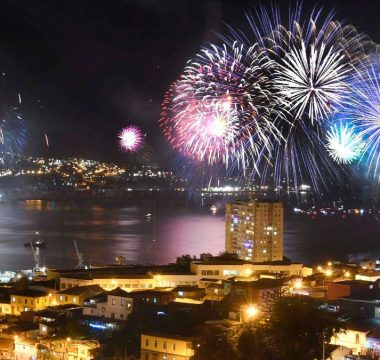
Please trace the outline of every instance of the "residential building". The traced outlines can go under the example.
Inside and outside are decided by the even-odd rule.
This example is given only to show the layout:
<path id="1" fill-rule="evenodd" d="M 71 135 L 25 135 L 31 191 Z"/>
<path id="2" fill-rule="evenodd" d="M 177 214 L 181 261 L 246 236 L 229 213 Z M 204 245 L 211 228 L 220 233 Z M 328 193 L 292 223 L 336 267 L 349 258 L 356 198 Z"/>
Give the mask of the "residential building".
<path id="1" fill-rule="evenodd" d="M 130 295 L 130 294 L 119 288 L 117 288 L 111 291 L 102 293 L 89 298 L 84 301 L 83 314 L 84 315 L 100 317 L 108 319 L 123 320 L 127 320 L 128 315 L 132 312 L 133 304 L 133 300 Z"/>
<path id="2" fill-rule="evenodd" d="M 249 200 L 247 201 L 237 201 L 226 205 L 226 252 L 231 253 L 236 253 L 240 259 L 255 262 L 280 261 L 283 259 L 283 206 L 280 202 L 256 200 Z"/>
<path id="3" fill-rule="evenodd" d="M 174 335 L 170 335 L 147 333 L 141 334 L 141 360 L 157 360 L 161 359 L 168 360 L 190 360 L 194 354 L 193 346 L 195 339 L 188 337 L 182 337 Z"/>
<path id="4" fill-rule="evenodd" d="M 352 317 L 359 318 L 373 318 L 380 319 L 380 289 L 371 289 L 364 293 L 357 294 L 340 298 L 339 303 L 342 309 L 346 312 Z"/>
<path id="5" fill-rule="evenodd" d="M 68 360 L 89 360 L 96 359 L 100 348 L 99 342 L 95 340 L 72 340 L 69 345 L 68 350 Z"/>
<path id="6" fill-rule="evenodd" d="M 100 346 L 99 342 L 95 340 L 81 340 L 66 338 L 57 339 L 53 338 L 48 338 L 50 339 L 41 340 L 41 344 L 45 350 L 46 353 L 54 355 L 54 358 L 60 359 L 77 360 L 90 360 L 95 359 L 98 353 Z"/>
<path id="7" fill-rule="evenodd" d="M 371 329 L 371 330 L 367 335 L 366 348 L 367 346 L 367 353 L 371 354 L 373 359 L 374 358 L 380 358 L 380 328 L 375 328 L 377 329 Z"/>
<path id="8" fill-rule="evenodd" d="M 55 305 L 54 297 L 53 292 L 49 292 L 40 290 L 28 289 L 23 290 L 17 290 L 11 292 L 10 297 L 11 313 L 14 315 L 20 315 L 22 312 L 42 310 L 48 306 Z"/>
<path id="9" fill-rule="evenodd" d="M 369 283 L 368 281 L 358 280 L 345 280 L 347 281 L 327 282 L 327 296 L 329 301 L 337 300 L 342 297 L 348 297 L 346 296 L 356 295 L 367 292 L 369 289 L 373 288 L 373 283 Z"/>
<path id="10" fill-rule="evenodd" d="M 359 272 L 355 275 L 355 279 L 360 280 L 368 281 L 373 282 L 380 280 L 380 270 L 367 270 Z"/>
<path id="11" fill-rule="evenodd" d="M 24 338 L 16 336 L 14 340 L 14 359 L 17 360 L 26 360 L 37 359 L 38 352 L 38 348 L 39 340 L 34 338 Z"/>
<path id="12" fill-rule="evenodd" d="M 170 291 L 166 291 L 162 290 L 163 291 L 155 290 L 144 290 L 142 291 L 136 291 L 129 293 L 129 297 L 133 299 L 133 304 L 134 302 L 135 306 L 142 303 L 150 303 L 160 305 L 164 305 L 168 304 L 173 301 L 174 301 L 175 297 L 175 296 L 174 292 Z"/>
<path id="13" fill-rule="evenodd" d="M 1 299 L 3 300 L 0 303 L 0 315 L 8 315 L 12 314 L 12 308 L 10 303 L 10 299 L 6 300 Z"/>
<path id="14" fill-rule="evenodd" d="M 39 336 L 46 336 L 57 332 L 68 320 L 72 320 L 76 314 L 76 316 L 82 316 L 82 308 L 78 307 L 69 310 L 60 310 L 63 306 L 58 307 L 50 308 L 38 311 L 33 313 L 33 321 L 39 324 Z"/>
<path id="15" fill-rule="evenodd" d="M 343 346 L 347 348 L 351 349 L 353 355 L 366 355 L 366 343 L 367 335 L 370 330 L 370 328 L 353 323 L 345 323 L 345 328 L 335 333 L 330 340 L 330 344 L 335 345 Z"/>
<path id="16" fill-rule="evenodd" d="M 14 343 L 14 339 L 12 338 L 0 337 L 0 359 L 12 359 L 13 355 Z"/>
<path id="17" fill-rule="evenodd" d="M 67 304 L 78 305 L 82 306 L 85 299 L 103 292 L 103 289 L 98 285 L 86 285 L 84 286 L 80 286 L 68 288 L 64 290 L 58 291 L 55 295 L 56 304 L 62 305 Z"/>

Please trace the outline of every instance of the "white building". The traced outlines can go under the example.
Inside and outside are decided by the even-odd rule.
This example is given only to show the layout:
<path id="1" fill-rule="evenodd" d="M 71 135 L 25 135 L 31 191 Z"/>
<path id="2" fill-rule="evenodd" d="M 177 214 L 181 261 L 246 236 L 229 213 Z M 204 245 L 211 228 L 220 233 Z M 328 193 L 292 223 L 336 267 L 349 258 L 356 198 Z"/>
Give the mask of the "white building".
<path id="1" fill-rule="evenodd" d="M 88 299 L 84 302 L 83 315 L 102 317 L 108 319 L 127 320 L 128 315 L 132 312 L 133 304 L 133 300 L 127 292 L 119 288 L 114 289 L 114 290 L 94 296 Z"/>
<path id="2" fill-rule="evenodd" d="M 268 262 L 254 263 L 238 259 L 234 260 L 233 259 L 229 260 L 216 257 L 204 260 L 192 261 L 191 266 L 191 270 L 202 278 L 219 279 L 225 280 L 235 276 L 251 276 L 256 273 L 263 272 L 282 274 L 288 276 L 294 276 L 292 275 L 302 276 L 303 272 L 303 265 L 300 263 L 294 263 L 285 259 L 282 261 Z"/>

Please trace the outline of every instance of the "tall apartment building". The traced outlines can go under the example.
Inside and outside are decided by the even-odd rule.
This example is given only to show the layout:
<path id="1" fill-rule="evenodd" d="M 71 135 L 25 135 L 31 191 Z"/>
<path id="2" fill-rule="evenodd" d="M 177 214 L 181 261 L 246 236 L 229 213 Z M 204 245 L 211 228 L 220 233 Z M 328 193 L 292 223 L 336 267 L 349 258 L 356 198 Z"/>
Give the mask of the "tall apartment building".
<path id="1" fill-rule="evenodd" d="M 237 201 L 226 205 L 226 251 L 230 253 L 236 253 L 240 259 L 256 262 L 273 261 L 281 261 L 283 258 L 283 207 L 282 203 L 278 202 L 258 200 L 248 200 L 246 201 Z"/>

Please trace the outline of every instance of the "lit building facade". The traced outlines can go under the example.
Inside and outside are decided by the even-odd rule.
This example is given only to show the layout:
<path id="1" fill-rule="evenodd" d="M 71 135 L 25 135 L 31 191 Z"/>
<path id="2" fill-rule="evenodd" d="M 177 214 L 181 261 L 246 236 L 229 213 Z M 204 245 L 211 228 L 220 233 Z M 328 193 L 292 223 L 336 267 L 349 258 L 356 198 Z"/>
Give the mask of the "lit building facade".
<path id="1" fill-rule="evenodd" d="M 153 334 L 141 334 L 141 360 L 157 360 L 161 359 L 166 360 L 190 360 L 194 354 L 193 344 L 195 340 L 192 338 L 188 338 L 176 336 L 166 336 L 161 334 L 157 335 Z"/>
<path id="2" fill-rule="evenodd" d="M 247 201 L 237 201 L 226 205 L 226 251 L 229 253 L 236 253 L 240 259 L 254 262 L 281 261 L 283 258 L 283 205 L 279 202 L 267 201 L 249 200 Z"/>
<path id="3" fill-rule="evenodd" d="M 28 289 L 16 291 L 10 294 L 11 315 L 19 315 L 23 312 L 30 311 L 36 311 L 44 309 L 49 306 L 55 305 L 53 293 L 47 293 L 42 291 Z"/>

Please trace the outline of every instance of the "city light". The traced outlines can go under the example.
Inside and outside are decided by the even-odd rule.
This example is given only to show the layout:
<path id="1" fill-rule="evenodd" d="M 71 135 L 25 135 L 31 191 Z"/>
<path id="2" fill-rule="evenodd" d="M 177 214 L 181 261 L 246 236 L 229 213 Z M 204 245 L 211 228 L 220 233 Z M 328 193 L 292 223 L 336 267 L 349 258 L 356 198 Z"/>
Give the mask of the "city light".
<path id="1" fill-rule="evenodd" d="M 329 277 L 332 276 L 333 273 L 331 269 L 327 269 L 325 272 L 325 275 Z"/>
<path id="2" fill-rule="evenodd" d="M 297 279 L 295 282 L 294 287 L 297 289 L 301 289 L 303 284 L 302 281 L 302 279 Z"/>
<path id="3" fill-rule="evenodd" d="M 257 315 L 259 311 L 256 305 L 249 305 L 246 310 L 246 314 L 249 319 L 251 319 L 257 316 Z"/>

